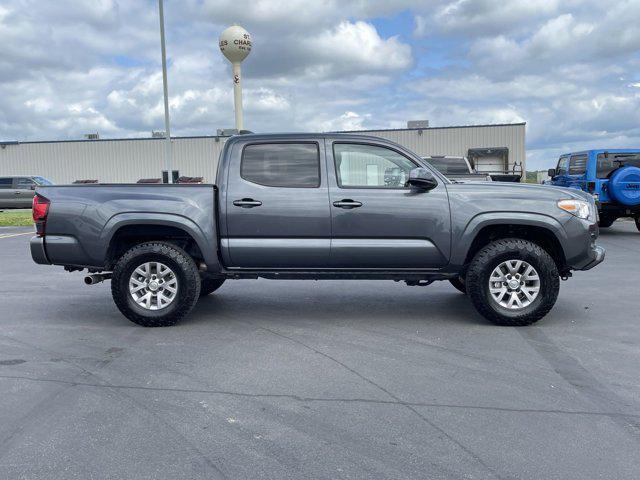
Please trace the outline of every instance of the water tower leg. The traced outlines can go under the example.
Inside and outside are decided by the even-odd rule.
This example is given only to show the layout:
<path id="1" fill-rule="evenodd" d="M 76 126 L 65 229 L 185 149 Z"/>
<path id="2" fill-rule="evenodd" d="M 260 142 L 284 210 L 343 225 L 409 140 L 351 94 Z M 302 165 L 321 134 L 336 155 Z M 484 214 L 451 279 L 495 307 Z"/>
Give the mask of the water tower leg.
<path id="1" fill-rule="evenodd" d="M 235 118 L 236 129 L 239 131 L 243 130 L 243 123 L 242 100 L 241 75 L 241 68 L 240 63 L 233 63 L 234 98 Z"/>

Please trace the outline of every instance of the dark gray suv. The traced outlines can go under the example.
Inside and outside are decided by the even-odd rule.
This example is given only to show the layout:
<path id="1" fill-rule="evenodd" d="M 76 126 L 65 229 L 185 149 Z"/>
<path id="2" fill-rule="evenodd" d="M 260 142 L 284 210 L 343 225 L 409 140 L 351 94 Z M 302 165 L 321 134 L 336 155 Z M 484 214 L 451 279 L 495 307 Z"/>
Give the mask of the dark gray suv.
<path id="1" fill-rule="evenodd" d="M 0 209 L 25 208 L 31 208 L 36 186 L 48 186 L 54 184 L 49 180 L 40 176 L 8 176 L 0 177 Z"/>

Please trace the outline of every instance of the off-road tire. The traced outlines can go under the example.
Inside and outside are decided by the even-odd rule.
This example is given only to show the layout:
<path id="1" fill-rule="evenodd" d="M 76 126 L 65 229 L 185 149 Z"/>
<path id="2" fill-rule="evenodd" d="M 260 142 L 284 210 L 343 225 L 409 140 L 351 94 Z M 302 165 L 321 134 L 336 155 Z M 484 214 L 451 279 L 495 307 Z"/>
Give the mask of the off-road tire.
<path id="1" fill-rule="evenodd" d="M 559 275 L 557 267 L 554 261 L 548 253 L 538 245 L 532 242 L 516 238 L 508 238 L 494 241 L 484 247 L 475 255 L 468 268 L 465 279 L 468 294 L 474 306 L 479 313 L 494 324 L 505 326 L 525 326 L 535 323 L 546 315 L 554 305 L 557 299 L 559 291 Z M 509 260 L 524 260 L 537 270 L 540 280 L 540 290 L 538 295 L 530 305 L 521 309 L 511 310 L 497 304 L 493 299 L 489 291 L 489 278 L 494 268 L 504 261 Z"/>
<path id="2" fill-rule="evenodd" d="M 199 298 L 201 283 L 199 271 L 193 259 L 182 249 L 170 243 L 157 241 L 138 244 L 130 249 L 119 259 L 114 268 L 111 285 L 113 299 L 116 305 L 123 315 L 136 324 L 146 327 L 161 327 L 174 325 L 190 312 Z M 151 261 L 161 262 L 172 269 L 178 282 L 177 296 L 170 305 L 159 310 L 147 310 L 136 304 L 129 292 L 129 280 L 133 271 L 142 264 Z"/>
<path id="3" fill-rule="evenodd" d="M 206 278 L 201 278 L 201 282 L 200 297 L 206 296 L 212 293 L 222 286 L 226 279 Z"/>
<path id="4" fill-rule="evenodd" d="M 452 286 L 453 286 L 459 291 L 464 294 L 467 294 L 466 286 L 465 281 L 462 277 L 457 277 L 453 279 L 448 279 Z"/>
<path id="5" fill-rule="evenodd" d="M 616 219 L 611 217 L 600 217 L 598 224 L 599 228 L 608 228 L 612 226 Z"/>

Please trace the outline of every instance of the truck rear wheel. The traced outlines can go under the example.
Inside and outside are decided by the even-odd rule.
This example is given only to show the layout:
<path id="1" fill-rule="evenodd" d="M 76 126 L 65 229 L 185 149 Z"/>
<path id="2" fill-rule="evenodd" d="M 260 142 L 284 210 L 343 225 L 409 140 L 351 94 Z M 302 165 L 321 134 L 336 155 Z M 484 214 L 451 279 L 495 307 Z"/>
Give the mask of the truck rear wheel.
<path id="1" fill-rule="evenodd" d="M 206 296 L 212 293 L 222 286 L 226 279 L 205 278 L 207 277 L 201 279 L 200 297 Z"/>
<path id="2" fill-rule="evenodd" d="M 468 294 L 474 306 L 480 314 L 495 324 L 509 326 L 523 326 L 532 324 L 545 316 L 555 304 L 559 291 L 559 273 L 554 261 L 546 251 L 536 244 L 522 239 L 513 238 L 494 241 L 483 248 L 475 255 L 468 269 L 465 281 Z"/>
<path id="3" fill-rule="evenodd" d="M 149 242 L 134 246 L 123 255 L 114 267 L 111 287 L 114 302 L 123 315 L 136 324 L 147 327 L 158 327 L 174 325 L 192 310 L 200 294 L 201 282 L 198 269 L 193 259 L 182 249 L 172 244 L 163 242 Z"/>

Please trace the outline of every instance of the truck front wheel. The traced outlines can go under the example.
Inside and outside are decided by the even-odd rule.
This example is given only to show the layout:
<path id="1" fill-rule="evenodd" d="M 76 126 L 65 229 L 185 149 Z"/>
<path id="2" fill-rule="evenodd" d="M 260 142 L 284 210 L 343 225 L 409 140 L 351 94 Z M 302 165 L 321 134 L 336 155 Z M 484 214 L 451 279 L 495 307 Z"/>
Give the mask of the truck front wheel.
<path id="1" fill-rule="evenodd" d="M 158 327 L 174 325 L 192 310 L 200 294 L 201 282 L 198 269 L 193 259 L 182 249 L 172 244 L 163 242 L 149 242 L 134 246 L 123 255 L 114 267 L 111 286 L 114 302 L 123 315 L 136 324 L 147 327 Z"/>
<path id="2" fill-rule="evenodd" d="M 465 280 L 467 292 L 474 306 L 480 314 L 497 325 L 514 326 L 524 326 L 534 323 L 546 315 L 556 302 L 559 291 L 559 274 L 555 262 L 547 252 L 535 243 L 517 238 L 497 240 L 487 245 L 476 254 L 469 266 Z"/>

